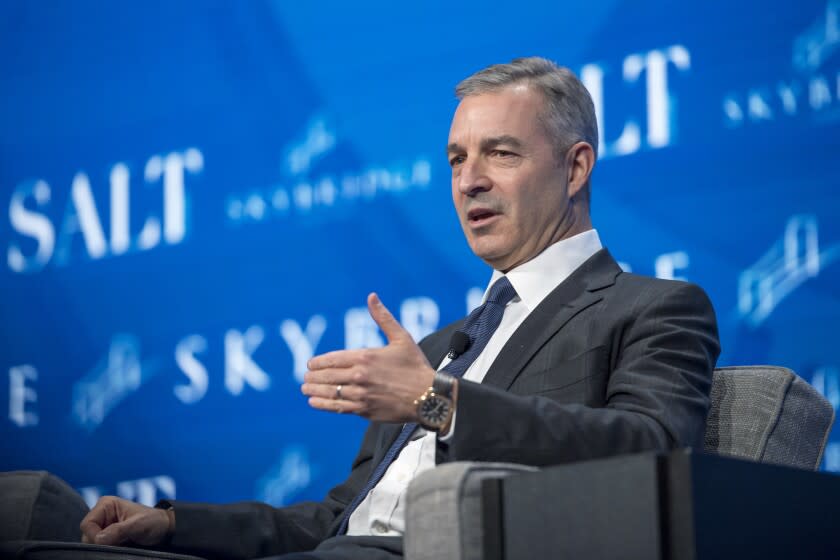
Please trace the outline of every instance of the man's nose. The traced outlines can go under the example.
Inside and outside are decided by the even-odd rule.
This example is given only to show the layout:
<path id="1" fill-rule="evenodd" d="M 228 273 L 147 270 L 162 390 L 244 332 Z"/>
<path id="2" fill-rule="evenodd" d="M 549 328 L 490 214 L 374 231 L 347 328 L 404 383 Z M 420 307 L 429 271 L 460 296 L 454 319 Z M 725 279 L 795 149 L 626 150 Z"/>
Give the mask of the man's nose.
<path id="1" fill-rule="evenodd" d="M 460 171 L 458 175 L 456 185 L 460 193 L 469 196 L 473 196 L 478 193 L 490 190 L 492 182 L 486 172 L 486 168 L 480 160 L 468 161 L 462 164 Z"/>

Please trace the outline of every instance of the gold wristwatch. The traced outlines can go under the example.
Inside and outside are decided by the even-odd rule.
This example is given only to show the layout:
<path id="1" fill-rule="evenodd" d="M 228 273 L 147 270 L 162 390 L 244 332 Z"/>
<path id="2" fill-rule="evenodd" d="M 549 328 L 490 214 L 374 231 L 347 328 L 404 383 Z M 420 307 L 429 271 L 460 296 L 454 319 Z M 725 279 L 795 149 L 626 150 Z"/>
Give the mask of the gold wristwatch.
<path id="1" fill-rule="evenodd" d="M 438 431 L 447 426 L 454 412 L 454 403 L 452 394 L 455 381 L 454 377 L 446 373 L 436 372 L 433 385 L 426 390 L 423 395 L 414 401 L 419 419 L 419 424 L 424 428 L 431 431 Z"/>

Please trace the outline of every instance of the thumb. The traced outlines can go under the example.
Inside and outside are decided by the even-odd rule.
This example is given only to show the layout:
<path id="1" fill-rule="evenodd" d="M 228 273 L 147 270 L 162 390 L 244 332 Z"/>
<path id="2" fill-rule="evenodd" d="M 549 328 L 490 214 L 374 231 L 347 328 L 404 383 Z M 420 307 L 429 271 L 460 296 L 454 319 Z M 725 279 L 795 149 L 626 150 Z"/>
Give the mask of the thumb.
<path id="1" fill-rule="evenodd" d="M 382 302 L 376 293 L 371 293 L 368 297 L 367 303 L 370 315 L 381 329 L 390 343 L 407 336 L 410 337 L 408 333 L 398 322 L 387 308 Z"/>
<path id="2" fill-rule="evenodd" d="M 110 525 L 105 529 L 94 536 L 94 544 L 109 545 L 119 545 L 129 540 L 129 523 L 124 521 Z"/>

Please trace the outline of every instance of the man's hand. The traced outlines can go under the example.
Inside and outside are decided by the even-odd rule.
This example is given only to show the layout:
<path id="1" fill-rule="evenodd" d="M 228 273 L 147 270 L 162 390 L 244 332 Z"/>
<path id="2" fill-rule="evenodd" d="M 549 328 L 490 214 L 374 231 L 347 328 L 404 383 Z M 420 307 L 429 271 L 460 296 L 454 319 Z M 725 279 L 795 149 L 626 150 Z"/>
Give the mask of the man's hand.
<path id="1" fill-rule="evenodd" d="M 174 512 L 161 509 L 152 508 L 113 496 L 107 496 L 101 498 L 81 522 L 82 542 L 109 545 L 133 544 L 143 546 L 152 546 L 160 544 L 174 531 Z"/>
<path id="2" fill-rule="evenodd" d="M 336 412 L 351 412 L 372 420 L 387 422 L 413 422 L 417 420 L 415 401 L 432 385 L 435 373 L 422 351 L 374 293 L 368 296 L 368 306 L 370 314 L 388 338 L 388 345 L 382 348 L 336 351 L 314 357 L 309 361 L 302 392 L 310 397 L 309 404 L 315 408 Z"/>

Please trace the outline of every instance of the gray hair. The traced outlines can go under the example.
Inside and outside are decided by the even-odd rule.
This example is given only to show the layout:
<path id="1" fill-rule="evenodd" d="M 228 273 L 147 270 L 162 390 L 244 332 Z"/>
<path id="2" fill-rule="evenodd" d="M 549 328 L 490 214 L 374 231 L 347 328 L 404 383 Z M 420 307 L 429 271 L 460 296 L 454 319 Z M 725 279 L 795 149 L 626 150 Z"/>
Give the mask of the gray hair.
<path id="1" fill-rule="evenodd" d="M 509 63 L 492 65 L 466 78 L 456 86 L 455 92 L 458 99 L 473 95 L 494 92 L 509 86 L 522 83 L 530 85 L 543 95 L 547 109 L 539 116 L 555 146 L 555 151 L 558 157 L 573 144 L 579 141 L 584 141 L 591 145 L 597 158 L 598 148 L 598 132 L 594 104 L 588 92 L 582 83 L 568 68 L 562 67 L 549 60 L 540 57 L 516 58 Z"/>

